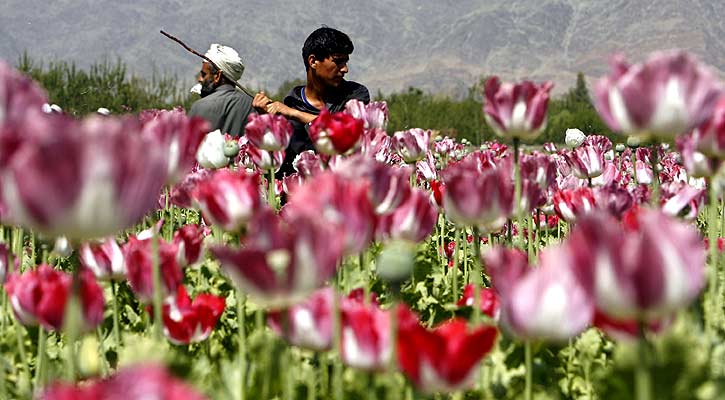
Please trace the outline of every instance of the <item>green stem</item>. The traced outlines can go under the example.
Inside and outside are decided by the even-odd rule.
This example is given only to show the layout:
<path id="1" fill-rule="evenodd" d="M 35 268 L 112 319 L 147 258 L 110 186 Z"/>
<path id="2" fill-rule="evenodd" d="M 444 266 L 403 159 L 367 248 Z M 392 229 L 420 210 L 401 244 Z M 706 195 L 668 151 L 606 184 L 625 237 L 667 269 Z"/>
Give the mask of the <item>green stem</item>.
<path id="1" fill-rule="evenodd" d="M 99 344 L 98 350 L 100 354 L 101 367 L 102 375 L 107 376 L 110 369 L 106 355 L 106 351 L 105 348 L 103 330 L 100 324 L 97 328 L 97 333 Z"/>
<path id="2" fill-rule="evenodd" d="M 525 400 L 532 400 L 532 367 L 533 369 L 531 342 L 526 340 L 525 345 L 525 367 L 526 371 L 525 380 Z"/>
<path id="3" fill-rule="evenodd" d="M 717 194 L 714 182 L 711 179 L 708 183 L 709 200 L 708 205 L 708 215 L 707 222 L 708 226 L 709 258 L 709 285 L 707 298 L 705 305 L 706 319 L 708 330 L 715 328 L 716 322 L 716 314 L 720 313 L 720 310 L 716 309 L 718 288 L 718 279 L 717 260 L 718 256 L 717 239 L 717 228 L 716 223 L 717 219 Z"/>
<path id="4" fill-rule="evenodd" d="M 645 334 L 644 325 L 640 322 L 640 335 L 638 345 L 638 351 L 639 355 L 637 364 L 635 368 L 635 400 L 652 400 L 652 392 L 651 377 L 649 368 L 648 345 Z"/>
<path id="5" fill-rule="evenodd" d="M 651 151 L 650 158 L 652 170 L 653 177 L 652 178 L 653 191 L 652 192 L 652 204 L 655 208 L 659 208 L 660 206 L 659 202 L 660 198 L 660 187 L 658 167 L 659 161 L 658 146 L 655 144 L 650 147 Z"/>
<path id="6" fill-rule="evenodd" d="M 480 257 L 480 236 L 478 227 L 474 227 L 473 230 L 474 252 L 473 270 L 473 279 L 472 281 L 474 289 L 473 294 L 474 298 L 473 307 L 473 321 L 476 326 L 481 321 L 480 299 L 480 291 L 482 284 L 483 271 L 482 270 L 482 265 Z"/>
<path id="7" fill-rule="evenodd" d="M 160 247 L 158 234 L 154 234 L 152 238 L 152 268 L 153 290 L 154 329 L 154 335 L 157 340 L 161 340 L 163 337 L 163 293 L 160 260 Z"/>
<path id="8" fill-rule="evenodd" d="M 523 218 L 523 211 L 521 208 L 522 184 L 521 179 L 521 174 L 519 162 L 519 157 L 520 139 L 514 138 L 513 142 L 514 152 L 514 206 L 513 211 L 515 215 L 518 226 L 518 237 L 519 235 L 521 250 L 525 249 L 523 229 L 524 226 L 522 216 Z"/>
<path id="9" fill-rule="evenodd" d="M 395 303 L 393 303 L 389 311 L 390 315 L 390 342 L 393 349 L 397 349 L 398 333 L 398 321 L 397 308 Z M 398 386 L 396 382 L 396 375 L 395 372 L 388 374 L 388 382 L 389 386 L 386 392 L 386 398 L 392 400 L 396 400 L 399 398 L 397 390 Z M 391 351 L 389 363 L 389 371 L 398 371 L 398 366 L 397 355 L 396 351 Z"/>
<path id="10" fill-rule="evenodd" d="M 67 362 L 66 378 L 70 381 L 74 381 L 77 375 L 78 365 L 76 343 L 78 338 L 81 322 L 81 305 L 78 295 L 80 287 L 80 280 L 76 269 L 73 278 L 73 282 L 71 288 L 71 292 L 68 299 L 65 311 L 64 328 L 66 339 Z"/>
<path id="11" fill-rule="evenodd" d="M 275 186 L 275 182 L 274 169 L 270 169 L 268 177 L 268 202 L 270 206 L 273 210 L 277 209 L 276 201 Z"/>
<path id="12" fill-rule="evenodd" d="M 453 267 L 451 270 L 451 288 L 454 304 L 458 299 L 458 270 L 461 244 L 460 233 L 461 229 L 455 227 L 455 241 L 454 260 Z"/>
<path id="13" fill-rule="evenodd" d="M 528 246 L 527 251 L 529 264 L 532 265 L 534 264 L 535 255 L 534 250 L 534 239 L 533 222 L 533 218 L 530 214 L 526 216 L 527 225 L 528 239 Z"/>
<path id="14" fill-rule="evenodd" d="M 119 314 L 117 293 L 117 289 L 115 280 L 111 280 L 110 284 L 111 286 L 112 297 L 113 319 L 113 329 L 114 343 L 116 350 L 120 349 L 122 344 L 121 341 L 120 329 L 119 318 Z"/>
<path id="15" fill-rule="evenodd" d="M 339 301 L 339 297 L 337 291 L 333 290 L 333 305 L 332 309 L 333 317 L 333 350 L 337 356 L 333 361 L 333 398 L 339 400 L 343 399 L 343 389 L 342 385 L 343 373 L 343 367 L 341 361 L 342 354 L 341 341 L 341 311 Z"/>
<path id="16" fill-rule="evenodd" d="M 45 380 L 45 361 L 46 337 L 47 333 L 43 327 L 38 327 L 38 339 L 36 361 L 35 386 L 34 384 L 36 393 L 44 386 Z"/>
<path id="17" fill-rule="evenodd" d="M 246 314 L 246 296 L 239 288 L 237 291 L 237 312 L 238 334 L 239 345 L 238 350 L 238 359 L 240 371 L 240 391 L 239 400 L 246 400 L 245 384 L 246 380 L 246 332 L 245 328 Z"/>

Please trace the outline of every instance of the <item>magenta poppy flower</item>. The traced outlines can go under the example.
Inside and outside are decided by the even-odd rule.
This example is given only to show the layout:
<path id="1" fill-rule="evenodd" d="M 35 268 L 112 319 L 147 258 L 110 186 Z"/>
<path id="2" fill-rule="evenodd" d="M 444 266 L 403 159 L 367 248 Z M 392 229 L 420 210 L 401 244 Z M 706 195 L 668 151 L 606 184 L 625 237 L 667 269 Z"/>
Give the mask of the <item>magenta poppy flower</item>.
<path id="1" fill-rule="evenodd" d="M 10 253 L 8 247 L 5 243 L 0 243 L 0 284 L 4 284 L 9 270 L 10 259 L 9 256 Z"/>
<path id="2" fill-rule="evenodd" d="M 595 254 L 593 261 L 587 265 L 594 277 L 596 305 L 601 311 L 616 319 L 637 319 L 649 321 L 668 315 L 685 306 L 695 299 L 705 284 L 705 254 L 699 235 L 694 227 L 667 216 L 660 211 L 640 208 L 625 215 L 625 229 L 607 215 L 593 214 L 580 220 L 570 236 L 580 237 L 580 246 Z"/>
<path id="3" fill-rule="evenodd" d="M 483 287 L 479 289 L 479 306 L 482 313 L 496 320 L 498 320 L 500 313 L 500 301 L 494 289 Z M 462 296 L 457 303 L 457 307 L 473 307 L 475 302 L 474 294 L 475 288 L 473 284 L 469 284 L 465 286 Z"/>
<path id="4" fill-rule="evenodd" d="M 520 209 L 524 212 L 529 212 L 535 209 L 545 206 L 549 201 L 547 194 L 554 186 L 556 182 L 556 164 L 549 156 L 536 152 L 532 154 L 521 156 L 520 165 L 522 184 L 522 188 Z"/>
<path id="5" fill-rule="evenodd" d="M 714 158 L 708 157 L 704 154 L 696 149 L 697 144 L 692 134 L 678 136 L 676 140 L 677 146 L 681 156 L 683 164 L 688 174 L 695 178 L 710 177 L 716 173 L 722 161 Z"/>
<path id="6" fill-rule="evenodd" d="M 209 337 L 225 308 L 225 298 L 208 294 L 200 294 L 192 301 L 183 285 L 179 285 L 176 291 L 176 295 L 167 299 L 163 306 L 163 314 L 164 334 L 172 343 L 182 345 L 204 341 Z"/>
<path id="7" fill-rule="evenodd" d="M 620 56 L 613 57 L 611 63 L 611 73 L 598 81 L 595 87 L 593 100 L 600 115 L 611 129 L 630 135 L 646 136 L 651 135 L 662 138 L 669 138 L 685 133 L 699 125 L 711 116 L 722 90 L 716 76 L 706 67 L 685 51 L 654 52 L 644 63 L 630 65 Z"/>
<path id="8" fill-rule="evenodd" d="M 556 212 L 558 216 L 567 222 L 571 223 L 576 222 L 578 218 L 592 211 L 596 205 L 594 194 L 591 188 L 584 187 L 568 190 L 560 190 L 555 193 L 552 200 Z"/>
<path id="9" fill-rule="evenodd" d="M 666 214 L 673 217 L 681 217 L 687 221 L 695 221 L 699 212 L 705 204 L 706 192 L 705 188 L 697 188 L 683 182 L 669 182 L 662 185 L 662 198 L 661 196 L 662 211 Z"/>
<path id="10" fill-rule="evenodd" d="M 330 155 L 345 154 L 357 145 L 363 132 L 364 121 L 344 112 L 331 113 L 324 108 L 311 124 L 309 128 L 309 135 L 316 149 L 321 153 Z"/>
<path id="11" fill-rule="evenodd" d="M 343 235 L 345 246 L 345 254 L 356 254 L 365 249 L 371 241 L 375 232 L 376 220 L 373 206 L 368 193 L 368 184 L 364 181 L 348 179 L 339 174 L 327 171 L 310 179 L 290 196 L 288 204 L 283 208 L 283 213 L 291 217 L 298 216 L 318 220 L 333 227 Z"/>
<path id="12" fill-rule="evenodd" d="M 154 365 L 138 365 L 119 370 L 113 375 L 101 380 L 84 381 L 80 384 L 72 384 L 61 382 L 57 382 L 44 389 L 38 397 L 42 400 L 137 400 L 160 399 L 189 400 L 202 400 L 206 399 L 189 385 L 169 374 L 164 368 Z"/>
<path id="13" fill-rule="evenodd" d="M 468 327 L 466 321 L 459 319 L 449 320 L 431 331 L 421 326 L 416 316 L 404 306 L 398 308 L 398 331 L 397 352 L 399 365 L 402 371 L 413 383 L 417 389 L 425 393 L 448 392 L 469 388 L 473 385 L 478 375 L 480 361 L 493 347 L 497 334 L 496 327 L 484 325 L 473 328 Z"/>
<path id="14" fill-rule="evenodd" d="M 116 241 L 115 237 L 108 237 L 99 242 L 87 242 L 82 244 L 79 250 L 79 259 L 82 266 L 93 272 L 97 279 L 102 280 L 120 280 L 125 279 L 126 272 L 124 256 L 120 247 Z"/>
<path id="15" fill-rule="evenodd" d="M 375 209 L 376 214 L 385 214 L 393 211 L 401 204 L 407 201 L 411 192 L 409 181 L 412 169 L 408 167 L 391 166 L 368 158 L 361 155 L 354 155 L 340 162 L 335 168 L 335 172 L 351 180 L 356 181 L 365 180 L 368 185 L 368 196 Z"/>
<path id="16" fill-rule="evenodd" d="M 292 136 L 293 131 L 292 126 L 285 117 L 279 115 L 250 113 L 247 124 L 245 128 L 245 135 L 250 143 L 260 149 L 272 152 L 286 149 Z"/>
<path id="17" fill-rule="evenodd" d="M 332 348 L 332 304 L 335 293 L 331 287 L 325 287 L 314 292 L 308 298 L 281 311 L 275 311 L 268 313 L 268 322 L 273 330 L 279 335 L 283 337 L 292 345 L 316 351 L 325 351 Z"/>
<path id="18" fill-rule="evenodd" d="M 262 205 L 258 174 L 251 174 L 223 169 L 216 171 L 206 179 L 198 183 L 192 195 L 195 203 L 201 211 L 205 220 L 228 231 L 238 231 Z"/>
<path id="19" fill-rule="evenodd" d="M 605 186 L 599 187 L 594 190 L 594 194 L 595 202 L 598 208 L 606 211 L 618 219 L 621 219 L 626 211 L 627 212 L 634 204 L 634 198 L 625 187 L 620 186 L 613 182 Z"/>
<path id="20" fill-rule="evenodd" d="M 447 136 L 443 138 L 434 142 L 433 151 L 441 156 L 446 156 L 450 157 L 452 152 L 456 149 L 456 142 L 450 137 Z"/>
<path id="21" fill-rule="evenodd" d="M 261 171 L 269 171 L 271 170 L 276 172 L 281 166 L 285 157 L 285 153 L 283 150 L 277 151 L 269 151 L 260 149 L 254 146 L 246 146 L 245 151 L 246 156 L 251 162 L 255 166 Z"/>
<path id="22" fill-rule="evenodd" d="M 34 119 L 29 129 L 43 129 L 43 135 L 28 135 L 27 140 L 23 140 L 1 171 L 3 199 L 10 218 L 16 224 L 31 228 L 50 236 L 67 236 L 71 241 L 108 236 L 135 224 L 154 207 L 166 178 L 167 167 L 165 154 L 151 141 L 140 134 L 140 123 L 134 118 L 91 117 L 82 121 L 76 121 L 62 115 L 43 115 Z"/>
<path id="23" fill-rule="evenodd" d="M 322 163 L 318 154 L 311 150 L 307 150 L 302 152 L 296 156 L 293 162 L 293 167 L 302 177 L 307 178 L 316 174 L 324 170 Z"/>
<path id="24" fill-rule="evenodd" d="M 19 321 L 25 325 L 34 325 L 39 324 L 47 330 L 58 330 L 62 329 L 66 304 L 69 297 L 73 278 L 70 274 L 54 269 L 45 263 L 35 269 L 31 269 L 21 274 L 13 273 L 9 275 L 5 287 L 14 312 Z M 103 321 L 104 302 L 103 291 L 90 271 L 80 271 L 80 299 L 82 307 L 83 325 L 86 330 L 92 330 Z"/>
<path id="25" fill-rule="evenodd" d="M 614 340 L 626 342 L 633 342 L 637 340 L 641 337 L 639 320 L 619 320 L 613 318 L 596 309 L 592 325 L 600 330 Z M 670 317 L 664 317 L 664 318 L 646 323 L 646 328 L 648 332 L 659 333 L 666 329 L 672 322 Z"/>
<path id="26" fill-rule="evenodd" d="M 567 162 L 576 176 L 582 179 L 594 178 L 599 176 L 603 173 L 605 164 L 604 154 L 611 149 L 612 145 L 610 140 L 603 136 L 595 135 L 591 135 L 586 137 L 583 144 L 563 154 Z"/>
<path id="27" fill-rule="evenodd" d="M 539 265 L 534 268 L 529 267 L 526 255 L 517 249 L 498 248 L 491 251 L 485 257 L 487 267 L 491 274 L 493 285 L 499 296 L 501 304 L 501 322 L 511 333 L 520 338 L 562 341 L 575 336 L 584 330 L 591 322 L 594 311 L 594 301 L 591 282 L 588 275 L 580 270 L 582 261 L 587 253 L 579 252 L 571 246 L 559 245 L 545 248 L 539 256 Z"/>
<path id="28" fill-rule="evenodd" d="M 177 262 L 181 268 L 194 264 L 201 259 L 203 242 L 205 236 L 204 231 L 199 225 L 189 224 L 180 228 L 174 233 L 172 242 L 177 248 Z"/>
<path id="29" fill-rule="evenodd" d="M 150 138 L 152 142 L 163 150 L 167 159 L 167 182 L 173 184 L 181 180 L 196 164 L 196 153 L 204 137 L 209 130 L 209 123 L 200 117 L 188 117 L 181 108 L 170 111 L 164 110 L 158 111 L 153 118 L 147 120 L 143 123 L 142 134 Z"/>
<path id="30" fill-rule="evenodd" d="M 319 214 L 314 216 L 298 215 L 281 217 L 270 210 L 258 211 L 249 224 L 245 246 L 239 249 L 217 246 L 210 249 L 214 257 L 220 261 L 223 269 L 256 302 L 272 309 L 280 309 L 299 302 L 312 292 L 322 286 L 335 273 L 342 254 L 344 238 L 338 226 L 321 220 Z"/>
<path id="31" fill-rule="evenodd" d="M 484 89 L 485 103 L 483 109 L 485 120 L 498 136 L 506 138 L 517 138 L 525 140 L 536 138 L 546 128 L 546 117 L 549 99 L 549 93 L 554 85 L 550 82 L 546 82 L 540 85 L 527 81 L 515 84 L 511 83 L 501 83 L 498 77 L 491 77 L 485 82 Z"/>
<path id="32" fill-rule="evenodd" d="M 390 163 L 393 157 L 392 140 L 390 136 L 382 129 L 372 129 L 364 132 L 361 138 L 361 144 L 360 153 L 367 157 L 382 163 Z"/>
<path id="33" fill-rule="evenodd" d="M 430 235 L 434 229 L 438 216 L 438 211 L 425 192 L 419 189 L 414 189 L 407 200 L 390 213 L 380 217 L 378 229 L 379 236 L 408 240 L 414 242 L 420 242 Z"/>
<path id="34" fill-rule="evenodd" d="M 500 166 L 486 169 L 479 168 L 476 153 L 472 153 L 470 156 L 460 162 L 450 165 L 441 173 L 446 189 L 443 195 L 443 202 L 445 214 L 453 222 L 459 225 L 481 227 L 488 231 L 494 231 L 500 229 L 513 212 L 514 188 L 511 172 L 511 162 L 500 161 Z"/>
<path id="35" fill-rule="evenodd" d="M 376 129 L 380 129 L 385 130 L 387 126 L 389 113 L 386 101 L 381 101 L 371 102 L 366 105 L 362 102 L 353 98 L 345 104 L 345 112 L 357 119 L 362 120 L 364 124 L 363 126 L 365 130 Z"/>
<path id="36" fill-rule="evenodd" d="M 379 308 L 376 302 L 365 303 L 363 299 L 348 298 L 343 299 L 341 306 L 341 321 L 342 325 L 341 340 L 341 358 L 344 364 L 354 368 L 371 371 L 375 370 L 380 371 L 388 368 L 394 349 L 391 338 L 390 313 Z"/>
<path id="37" fill-rule="evenodd" d="M 424 130 L 420 128 L 415 128 L 404 131 L 395 132 L 392 138 L 392 146 L 406 163 L 413 163 L 423 159 L 430 150 L 431 132 L 430 130 Z"/>
<path id="38" fill-rule="evenodd" d="M 36 132 L 28 130 L 30 122 L 37 118 L 43 118 L 42 108 L 47 102 L 47 97 L 43 90 L 31 79 L 4 62 L 0 60 L 0 167 L 3 167 L 10 157 L 27 136 Z"/>
<path id="39" fill-rule="evenodd" d="M 693 131 L 692 135 L 696 144 L 696 149 L 706 155 L 714 158 L 721 159 L 725 158 L 725 96 L 722 96 L 715 107 L 712 115 Z"/>
<path id="40" fill-rule="evenodd" d="M 124 256 L 128 281 L 133 291 L 141 302 L 151 302 L 154 294 L 152 267 L 152 239 L 141 239 L 132 236 L 122 248 Z M 177 261 L 178 246 L 168 243 L 159 238 L 159 250 L 160 268 L 162 280 L 161 290 L 164 296 L 174 295 L 183 278 L 183 273 Z"/>

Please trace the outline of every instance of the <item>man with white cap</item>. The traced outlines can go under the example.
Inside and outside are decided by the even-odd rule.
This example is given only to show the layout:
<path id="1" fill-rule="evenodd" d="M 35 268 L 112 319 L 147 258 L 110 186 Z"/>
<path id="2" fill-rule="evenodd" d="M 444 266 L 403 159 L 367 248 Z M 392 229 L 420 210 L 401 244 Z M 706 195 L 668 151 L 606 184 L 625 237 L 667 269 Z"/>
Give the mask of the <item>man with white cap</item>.
<path id="1" fill-rule="evenodd" d="M 253 111 L 252 102 L 252 97 L 241 91 L 236 89 L 233 82 L 240 79 L 244 70 L 244 64 L 236 51 L 230 47 L 213 43 L 205 55 L 219 67 L 219 71 L 209 62 L 203 62 L 198 79 L 201 98 L 193 104 L 189 112 L 189 116 L 199 116 L 207 120 L 211 125 L 211 131 L 218 129 L 233 136 L 240 136 L 244 134 L 244 128 L 247 122 L 248 116 Z"/>

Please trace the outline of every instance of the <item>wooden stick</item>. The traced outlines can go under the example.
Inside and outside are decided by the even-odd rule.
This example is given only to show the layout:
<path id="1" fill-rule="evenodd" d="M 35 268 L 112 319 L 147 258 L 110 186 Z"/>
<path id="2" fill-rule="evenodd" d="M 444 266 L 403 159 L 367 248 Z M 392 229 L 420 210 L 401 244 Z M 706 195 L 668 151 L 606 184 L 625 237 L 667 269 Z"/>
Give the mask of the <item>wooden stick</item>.
<path id="1" fill-rule="evenodd" d="M 161 34 L 178 43 L 188 51 L 196 56 L 200 57 L 208 62 L 217 70 L 222 72 L 222 74 L 238 88 L 248 95 L 254 98 L 254 94 L 249 90 L 236 81 L 227 76 L 221 68 L 208 57 L 191 48 L 179 39 L 168 33 L 163 30 L 159 30 Z"/>

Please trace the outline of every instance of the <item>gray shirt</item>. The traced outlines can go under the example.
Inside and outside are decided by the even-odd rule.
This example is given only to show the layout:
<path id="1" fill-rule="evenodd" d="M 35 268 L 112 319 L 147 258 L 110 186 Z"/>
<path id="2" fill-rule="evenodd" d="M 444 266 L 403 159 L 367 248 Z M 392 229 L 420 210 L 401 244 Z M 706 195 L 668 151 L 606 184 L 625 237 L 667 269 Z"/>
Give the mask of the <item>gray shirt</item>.
<path id="1" fill-rule="evenodd" d="M 207 120 L 211 125 L 211 131 L 218 129 L 223 133 L 228 133 L 233 136 L 242 136 L 244 133 L 244 128 L 247 122 L 248 115 L 253 112 L 252 103 L 253 98 L 229 84 L 225 84 L 218 87 L 210 94 L 200 99 L 193 104 L 189 112 L 189 116 L 199 116 Z"/>

